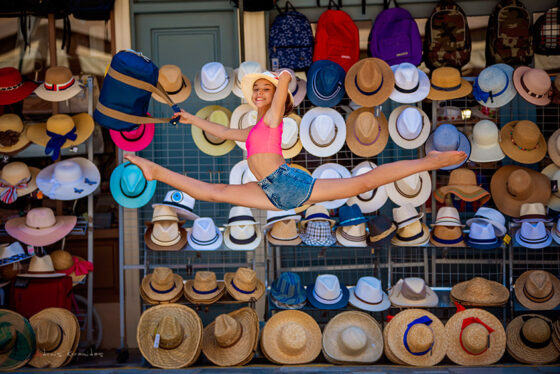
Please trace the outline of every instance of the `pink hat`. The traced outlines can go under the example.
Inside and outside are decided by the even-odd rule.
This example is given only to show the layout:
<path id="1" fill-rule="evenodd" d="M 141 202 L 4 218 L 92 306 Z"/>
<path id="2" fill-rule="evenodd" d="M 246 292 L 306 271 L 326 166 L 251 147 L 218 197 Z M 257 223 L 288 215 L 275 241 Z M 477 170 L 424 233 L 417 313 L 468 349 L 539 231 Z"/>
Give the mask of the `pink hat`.
<path id="1" fill-rule="evenodd" d="M 73 216 L 55 216 L 51 208 L 34 208 L 29 211 L 25 217 L 13 218 L 6 222 L 5 227 L 8 234 L 17 240 L 29 245 L 36 246 L 44 246 L 52 244 L 63 238 L 72 231 L 77 221 L 77 217 Z"/>
<path id="2" fill-rule="evenodd" d="M 111 138 L 117 146 L 124 151 L 137 152 L 146 148 L 151 142 L 154 136 L 155 130 L 155 123 L 150 123 L 148 124 L 141 124 L 136 129 L 129 131 L 121 131 L 109 130 Z M 149 113 L 147 113 L 148 117 Z"/>

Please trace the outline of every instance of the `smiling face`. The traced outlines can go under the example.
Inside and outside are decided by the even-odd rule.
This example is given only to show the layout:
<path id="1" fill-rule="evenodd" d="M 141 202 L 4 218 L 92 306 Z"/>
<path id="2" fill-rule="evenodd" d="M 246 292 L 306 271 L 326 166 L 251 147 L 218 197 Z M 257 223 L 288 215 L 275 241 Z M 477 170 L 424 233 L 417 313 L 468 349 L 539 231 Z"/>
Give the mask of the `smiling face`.
<path id="1" fill-rule="evenodd" d="M 258 109 L 259 108 L 270 106 L 272 102 L 274 94 L 276 89 L 274 85 L 265 79 L 258 79 L 253 86 L 253 91 L 252 100 Z"/>

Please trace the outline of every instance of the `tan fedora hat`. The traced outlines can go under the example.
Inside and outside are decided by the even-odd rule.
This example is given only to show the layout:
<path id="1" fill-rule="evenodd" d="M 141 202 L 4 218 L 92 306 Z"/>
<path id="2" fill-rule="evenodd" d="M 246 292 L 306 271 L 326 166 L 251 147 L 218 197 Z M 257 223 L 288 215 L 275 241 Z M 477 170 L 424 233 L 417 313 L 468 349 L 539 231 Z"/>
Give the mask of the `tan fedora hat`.
<path id="1" fill-rule="evenodd" d="M 158 221 L 156 222 L 146 222 L 147 228 L 144 235 L 144 240 L 149 249 L 157 251 L 178 251 L 185 247 L 187 243 L 187 230 L 182 227 L 185 221 L 176 222 L 174 221 Z"/>
<path id="2" fill-rule="evenodd" d="M 446 226 L 436 225 L 432 230 L 430 237 L 430 243 L 437 247 L 466 247 L 465 243 L 463 239 L 463 233 L 461 227 L 457 226 Z"/>
<path id="3" fill-rule="evenodd" d="M 396 246 L 410 247 L 411 246 L 423 246 L 429 242 L 430 234 L 429 228 L 423 223 L 419 221 L 415 221 L 410 224 L 398 229 L 396 235 L 391 239 L 391 243 Z"/>
<path id="4" fill-rule="evenodd" d="M 346 92 L 352 101 L 359 105 L 366 107 L 372 107 L 380 105 L 388 99 L 394 89 L 395 81 L 394 75 L 389 65 L 383 60 L 376 58 L 365 58 L 355 63 L 348 71 L 345 78 L 345 88 Z"/>
<path id="5" fill-rule="evenodd" d="M 164 301 L 160 301 L 154 300 L 150 298 L 145 294 L 144 290 L 140 287 L 140 295 L 142 299 L 146 304 L 153 305 L 165 304 L 176 303 L 182 298 L 183 294 L 181 293 L 176 296 L 172 299 Z"/>
<path id="6" fill-rule="evenodd" d="M 191 126 L 191 134 L 196 145 L 202 152 L 212 156 L 221 156 L 230 152 L 235 146 L 235 142 L 231 140 L 226 140 L 213 135 L 203 130 L 197 126 Z M 215 105 L 210 105 L 199 110 L 196 114 L 197 117 L 202 118 L 211 122 L 219 124 L 227 128 L 230 126 L 230 120 L 232 116 L 232 112 L 223 106 Z"/>
<path id="7" fill-rule="evenodd" d="M 481 205 L 486 203 L 490 198 L 490 193 L 478 185 L 475 172 L 466 168 L 459 168 L 451 171 L 448 183 L 446 186 L 439 187 L 434 193 L 435 199 L 439 202 L 444 203 L 447 194 L 451 194 L 464 201 L 472 202 L 480 200 Z"/>
<path id="8" fill-rule="evenodd" d="M 278 364 L 285 365 L 306 364 L 314 361 L 321 352 L 322 344 L 322 337 L 321 330 L 314 318 L 304 312 L 296 310 L 285 310 L 274 314 L 266 323 L 262 331 L 261 340 L 261 349 L 266 357 L 272 362 Z"/>
<path id="9" fill-rule="evenodd" d="M 450 294 L 451 298 L 466 306 L 477 306 L 481 307 L 486 306 L 495 306 L 504 305 L 509 299 L 510 294 L 508 289 L 500 283 L 479 277 L 475 277 L 470 280 L 458 283 L 453 286 Z"/>
<path id="10" fill-rule="evenodd" d="M 513 83 L 518 93 L 527 101 L 532 104 L 542 106 L 546 105 L 550 103 L 549 93 L 552 83 L 550 77 L 547 72 L 542 69 L 532 68 L 525 66 L 520 66 L 515 69 L 513 73 Z"/>
<path id="11" fill-rule="evenodd" d="M 322 344 L 322 352 L 327 360 L 334 363 L 348 363 L 371 364 L 379 360 L 383 352 L 383 336 L 381 327 L 377 321 L 367 313 L 356 311 L 347 311 L 339 314 L 330 319 L 323 331 Z"/>
<path id="12" fill-rule="evenodd" d="M 201 349 L 203 327 L 201 319 L 194 310 L 184 305 L 176 304 L 165 304 L 152 307 L 143 312 L 137 326 L 137 343 L 143 357 L 152 365 L 160 368 L 171 369 L 176 369 L 190 366 L 198 359 Z"/>
<path id="13" fill-rule="evenodd" d="M 560 129 L 558 129 L 549 137 L 547 150 L 550 157 L 554 164 L 555 164 L 560 167 Z"/>
<path id="14" fill-rule="evenodd" d="M 42 123 L 29 126 L 26 133 L 27 138 L 34 143 L 46 147 L 49 142 L 55 139 L 54 135 L 49 135 L 47 132 L 55 134 L 59 137 L 65 137 L 66 139 L 59 148 L 63 149 L 78 145 L 86 141 L 93 133 L 95 124 L 93 119 L 88 113 L 82 113 L 72 116 L 65 114 L 56 114 L 51 116 L 46 123 Z M 73 134 L 75 134 L 75 139 L 70 139 Z"/>
<path id="15" fill-rule="evenodd" d="M 258 344 L 259 328 L 259 319 L 255 310 L 249 307 L 245 307 L 229 313 L 219 315 L 216 320 L 204 328 L 202 340 L 202 351 L 208 360 L 219 366 L 233 366 L 242 365 L 248 362 L 252 359 Z"/>
<path id="16" fill-rule="evenodd" d="M 268 242 L 274 245 L 279 245 L 292 246 L 300 244 L 302 242 L 297 229 L 297 224 L 295 220 L 291 219 L 292 220 L 285 220 L 279 221 L 273 224 L 270 230 L 268 230 L 266 235 Z"/>
<path id="17" fill-rule="evenodd" d="M 540 129 L 534 122 L 526 120 L 518 120 L 507 123 L 500 131 L 500 146 L 502 150 L 507 156 L 516 161 L 526 164 L 532 164 L 540 161 L 547 155 L 547 143 Z"/>
<path id="18" fill-rule="evenodd" d="M 210 304 L 215 302 L 222 297 L 225 292 L 225 286 L 224 282 L 218 282 L 216 279 L 216 273 L 209 271 L 197 271 L 195 274 L 195 278 L 191 280 L 187 280 L 184 285 L 184 294 L 187 299 L 194 304 Z"/>
<path id="19" fill-rule="evenodd" d="M 0 171 L 0 200 L 5 203 L 12 203 L 19 197 L 29 194 L 37 189 L 36 179 L 39 169 L 34 167 L 28 167 L 25 163 L 18 161 L 7 163 Z"/>
<path id="20" fill-rule="evenodd" d="M 282 139 L 281 144 L 282 150 L 282 154 L 285 159 L 289 159 L 293 158 L 298 155 L 301 151 L 303 147 L 300 139 L 299 138 L 299 128 L 302 118 L 296 114 L 293 113 L 283 119 Z"/>
<path id="21" fill-rule="evenodd" d="M 256 272 L 249 268 L 241 267 L 234 273 L 225 273 L 224 277 L 224 281 L 227 292 L 236 300 L 241 301 L 249 301 L 252 299 L 257 300 L 261 298 L 266 290 L 263 282 L 257 278 Z"/>
<path id="22" fill-rule="evenodd" d="M 531 270 L 523 273 L 515 282 L 514 288 L 516 299 L 525 307 L 532 310 L 551 310 L 557 307 L 560 303 L 560 280 L 555 276 L 547 271 L 539 270 Z"/>
<path id="23" fill-rule="evenodd" d="M 525 314 L 517 317 L 508 324 L 506 329 L 507 341 L 507 350 L 516 360 L 526 364 L 539 365 L 547 364 L 557 361 L 560 356 L 560 353 L 552 341 L 551 335 L 554 333 L 552 327 L 552 321 L 545 316 L 534 314 Z"/>
<path id="24" fill-rule="evenodd" d="M 168 95 L 174 103 L 178 104 L 185 101 L 190 96 L 192 88 L 191 82 L 189 80 L 186 76 L 182 74 L 181 69 L 175 65 L 164 65 L 159 68 L 158 79 L 158 83 Z M 157 94 L 153 93 L 152 96 L 155 100 L 162 103 L 166 103 L 166 101 Z"/>
<path id="25" fill-rule="evenodd" d="M 451 67 L 441 67 L 434 70 L 431 75 L 431 87 L 427 98 L 433 100 L 449 100 L 459 98 L 466 96 L 472 92 L 472 85 L 464 79 L 461 78 L 461 74 L 458 69 Z"/>
<path id="26" fill-rule="evenodd" d="M 412 277 L 401 279 L 389 290 L 388 295 L 391 302 L 395 307 L 434 307 L 438 305 L 439 299 L 436 293 L 428 286 L 422 278 Z"/>
<path id="27" fill-rule="evenodd" d="M 492 365 L 499 361 L 505 352 L 506 348 L 506 332 L 501 322 L 491 313 L 481 309 L 475 308 L 471 308 L 457 313 L 448 320 L 445 326 L 448 341 L 447 356 L 455 363 L 459 365 L 470 366 L 475 365 L 479 366 L 486 365 Z"/>
<path id="28" fill-rule="evenodd" d="M 369 108 L 363 107 L 351 112 L 346 121 L 347 130 L 346 133 L 346 143 L 353 153 L 361 157 L 372 157 L 382 152 L 386 146 L 389 136 L 387 119 L 382 112 L 377 118 L 374 114 L 374 108 Z"/>
<path id="29" fill-rule="evenodd" d="M 152 300 L 159 301 L 168 301 L 175 298 L 178 294 L 182 294 L 183 290 L 183 279 L 179 274 L 173 273 L 170 268 L 162 267 L 156 267 L 152 273 L 144 276 L 141 283 L 141 287 L 147 297 Z"/>
<path id="30" fill-rule="evenodd" d="M 27 138 L 26 133 L 27 125 L 24 125 L 21 119 L 18 115 L 12 113 L 0 115 L 0 154 L 13 155 L 26 148 L 31 144 L 30 140 Z"/>
<path id="31" fill-rule="evenodd" d="M 55 66 L 48 68 L 45 74 L 45 81 L 34 90 L 35 94 L 45 101 L 57 102 L 67 100 L 82 92 L 79 82 L 73 77 L 70 69 L 62 66 Z"/>

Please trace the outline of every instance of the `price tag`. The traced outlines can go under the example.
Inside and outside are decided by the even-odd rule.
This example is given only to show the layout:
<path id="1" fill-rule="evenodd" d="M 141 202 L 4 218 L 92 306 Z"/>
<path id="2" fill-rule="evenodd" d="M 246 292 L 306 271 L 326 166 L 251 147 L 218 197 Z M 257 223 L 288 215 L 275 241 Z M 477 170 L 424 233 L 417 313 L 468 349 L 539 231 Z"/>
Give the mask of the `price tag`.
<path id="1" fill-rule="evenodd" d="M 160 335 L 158 332 L 155 336 L 154 343 L 153 347 L 157 349 L 158 347 L 159 349 Z"/>
<path id="2" fill-rule="evenodd" d="M 509 245 L 511 241 L 511 237 L 507 234 L 506 234 L 503 239 L 503 242 L 507 245 Z"/>

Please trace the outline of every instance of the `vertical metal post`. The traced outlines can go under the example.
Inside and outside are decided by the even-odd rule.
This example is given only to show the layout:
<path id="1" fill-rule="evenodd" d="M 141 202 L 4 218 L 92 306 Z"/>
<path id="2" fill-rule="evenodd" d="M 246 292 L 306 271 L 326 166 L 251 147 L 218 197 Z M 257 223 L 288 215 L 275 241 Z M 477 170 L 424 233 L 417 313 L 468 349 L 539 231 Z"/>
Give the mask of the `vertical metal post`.
<path id="1" fill-rule="evenodd" d="M 245 55 L 244 34 L 244 0 L 239 0 L 239 27 L 240 49 L 240 56 L 241 62 L 245 61 Z"/>
<path id="2" fill-rule="evenodd" d="M 87 340 L 89 344 L 93 344 L 93 283 L 93 272 L 89 272 L 87 286 Z M 87 205 L 88 209 L 88 236 L 87 240 L 88 246 L 88 261 L 92 263 L 94 262 L 94 200 L 93 194 L 88 195 L 88 201 Z M 88 75 L 87 80 L 88 110 L 89 115 L 93 115 L 93 77 Z M 88 160 L 93 161 L 94 156 L 93 147 L 93 133 L 87 141 L 87 150 Z"/>
<path id="3" fill-rule="evenodd" d="M 123 219 L 124 211 L 123 207 L 119 203 L 118 216 L 118 228 L 119 258 L 119 312 L 120 334 L 120 348 L 123 349 L 125 348 L 125 301 L 124 288 L 125 290 L 124 277 L 124 224 Z M 118 153 L 117 164 L 121 164 L 123 160 L 123 151 L 120 149 L 118 149 Z"/>

